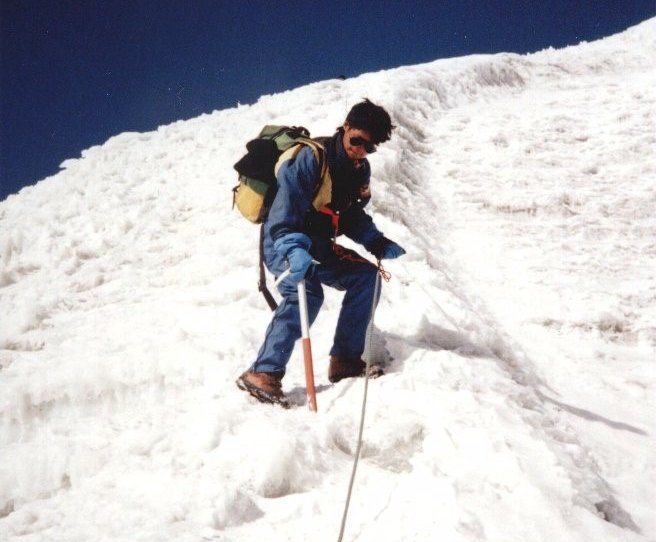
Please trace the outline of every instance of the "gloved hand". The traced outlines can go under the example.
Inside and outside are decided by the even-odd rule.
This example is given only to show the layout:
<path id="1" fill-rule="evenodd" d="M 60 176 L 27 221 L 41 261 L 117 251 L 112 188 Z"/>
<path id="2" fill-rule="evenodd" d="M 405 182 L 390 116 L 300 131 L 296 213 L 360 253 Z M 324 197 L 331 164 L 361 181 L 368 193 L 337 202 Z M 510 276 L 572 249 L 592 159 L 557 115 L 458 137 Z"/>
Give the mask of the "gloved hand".
<path id="1" fill-rule="evenodd" d="M 405 254 L 406 252 L 400 245 L 383 236 L 381 236 L 368 246 L 365 248 L 370 252 L 379 260 L 386 259 L 393 259 Z"/>
<path id="2" fill-rule="evenodd" d="M 289 280 L 296 284 L 303 280 L 313 262 L 313 260 L 309 252 L 311 241 L 307 235 L 300 233 L 289 233 L 276 240 L 274 244 L 274 248 L 279 255 L 287 259 L 290 269 Z"/>
<path id="3" fill-rule="evenodd" d="M 310 254 L 304 249 L 299 247 L 291 249 L 286 256 L 290 266 L 289 280 L 296 284 L 303 280 L 308 272 L 313 263 L 313 260 Z"/>

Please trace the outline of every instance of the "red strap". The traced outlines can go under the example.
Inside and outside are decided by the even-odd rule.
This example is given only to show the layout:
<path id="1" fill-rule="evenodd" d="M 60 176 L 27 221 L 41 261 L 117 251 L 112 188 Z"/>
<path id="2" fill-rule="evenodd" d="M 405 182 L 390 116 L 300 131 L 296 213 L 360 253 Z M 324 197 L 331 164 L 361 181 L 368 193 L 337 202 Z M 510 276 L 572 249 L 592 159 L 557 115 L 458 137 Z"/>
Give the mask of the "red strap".
<path id="1" fill-rule="evenodd" d="M 325 206 L 318 210 L 322 213 L 331 216 L 331 222 L 334 232 L 335 238 L 337 237 L 339 229 L 339 221 L 340 217 L 339 212 L 334 211 L 327 206 Z"/>
<path id="2" fill-rule="evenodd" d="M 318 211 L 331 217 L 331 223 L 334 230 L 334 234 L 333 251 L 339 259 L 359 263 L 364 263 L 376 266 L 382 278 L 387 282 L 389 282 L 391 278 L 391 274 L 384 269 L 380 260 L 378 261 L 377 265 L 364 258 L 363 258 L 339 245 L 335 242 L 337 238 L 339 230 L 339 223 L 340 217 L 339 212 L 335 212 L 327 206 L 324 206 Z"/>
<path id="3" fill-rule="evenodd" d="M 333 251 L 340 260 L 367 264 L 376 266 L 381 277 L 385 282 L 389 282 L 392 275 L 384 269 L 380 260 L 375 264 L 368 260 L 347 249 L 336 243 L 333 243 Z"/>

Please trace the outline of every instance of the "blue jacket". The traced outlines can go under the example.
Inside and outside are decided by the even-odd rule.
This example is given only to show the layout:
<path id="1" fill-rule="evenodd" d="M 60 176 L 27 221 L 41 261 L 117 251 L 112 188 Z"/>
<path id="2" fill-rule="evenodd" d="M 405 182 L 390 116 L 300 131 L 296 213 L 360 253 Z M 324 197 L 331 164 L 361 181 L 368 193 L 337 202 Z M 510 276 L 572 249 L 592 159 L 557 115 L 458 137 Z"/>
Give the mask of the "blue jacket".
<path id="1" fill-rule="evenodd" d="M 284 250 L 275 251 L 274 245 L 285 236 L 298 239 L 301 246 L 310 247 L 310 254 L 320 263 L 334 257 L 332 246 L 335 235 L 330 216 L 313 209 L 312 201 L 319 178 L 319 166 L 311 149 L 305 146 L 295 158 L 282 165 L 277 176 L 277 192 L 264 224 L 264 253 L 266 265 L 277 276 L 286 267 Z M 370 200 L 369 184 L 370 180 L 370 163 L 365 159 L 356 167 L 346 154 L 342 142 L 343 132 L 341 128 L 334 136 L 323 140 L 332 181 L 332 198 L 328 206 L 333 212 L 338 212 L 340 217 L 338 235 L 343 234 L 365 247 L 369 247 L 382 235 L 364 209 Z"/>

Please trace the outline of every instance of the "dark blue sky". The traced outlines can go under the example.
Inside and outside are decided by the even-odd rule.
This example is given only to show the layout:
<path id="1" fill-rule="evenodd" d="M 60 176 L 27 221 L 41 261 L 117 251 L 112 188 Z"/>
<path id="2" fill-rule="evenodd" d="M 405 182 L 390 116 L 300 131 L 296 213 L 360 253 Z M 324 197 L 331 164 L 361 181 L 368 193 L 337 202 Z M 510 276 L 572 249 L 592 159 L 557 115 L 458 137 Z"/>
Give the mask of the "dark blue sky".
<path id="1" fill-rule="evenodd" d="M 55 172 L 62 161 L 123 131 L 149 131 L 160 125 L 243 103 L 253 103 L 258 97 L 316 81 L 474 53 L 533 52 L 549 46 L 560 47 L 613 34 L 656 15 L 656 0 L 524 0 L 370 1 L 155 0 L 0 0 L 0 199 Z"/>

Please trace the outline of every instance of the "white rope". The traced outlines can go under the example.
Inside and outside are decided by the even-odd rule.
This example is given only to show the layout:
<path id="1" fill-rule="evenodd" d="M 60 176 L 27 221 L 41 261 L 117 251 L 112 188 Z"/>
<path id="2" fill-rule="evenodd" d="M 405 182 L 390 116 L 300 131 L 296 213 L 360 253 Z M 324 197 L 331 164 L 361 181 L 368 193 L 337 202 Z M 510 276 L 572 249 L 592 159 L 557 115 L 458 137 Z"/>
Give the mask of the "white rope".
<path id="1" fill-rule="evenodd" d="M 364 356 L 366 365 L 365 372 L 364 390 L 357 443 L 352 471 L 348 489 L 346 501 L 341 524 L 338 542 L 342 542 L 351 497 L 363 440 L 363 433 L 368 391 L 369 373 L 371 362 L 371 350 L 375 312 L 380 288 L 380 268 L 376 279 L 370 319 L 367 329 L 366 335 Z"/>

